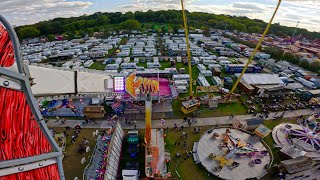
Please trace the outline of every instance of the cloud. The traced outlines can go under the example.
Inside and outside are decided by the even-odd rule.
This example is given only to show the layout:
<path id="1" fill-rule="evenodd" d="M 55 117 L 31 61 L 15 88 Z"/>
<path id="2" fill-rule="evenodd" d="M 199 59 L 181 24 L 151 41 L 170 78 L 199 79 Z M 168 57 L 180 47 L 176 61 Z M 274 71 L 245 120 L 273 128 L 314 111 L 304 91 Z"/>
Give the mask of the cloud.
<path id="1" fill-rule="evenodd" d="M 29 1 L 23 0 L 0 0 L 0 7 L 4 7 L 6 8 L 1 8 L 1 12 L 12 24 L 17 25 L 21 25 L 30 24 L 45 20 L 52 19 L 56 17 L 65 17 L 76 16 L 84 14 L 83 10 L 91 6 L 93 4 L 90 2 L 77 1 L 55 0 L 27 0 Z"/>
<path id="2" fill-rule="evenodd" d="M 257 3 L 249 3 L 251 4 L 244 2 L 236 2 L 232 4 L 232 7 L 238 9 L 245 9 L 250 10 L 261 11 L 265 11 L 263 10 L 265 9 L 261 8 L 261 4 Z"/>
<path id="3" fill-rule="evenodd" d="M 245 1 L 221 4 L 216 4 L 213 0 L 211 4 L 198 3 L 199 1 L 190 0 L 186 2 L 186 7 L 189 11 L 206 12 L 218 14 L 224 14 L 240 16 L 245 16 L 256 19 L 261 19 L 267 22 L 269 21 L 275 8 L 277 0 L 270 0 L 258 1 L 254 2 L 249 0 Z M 281 5 L 276 17 L 274 20 L 274 23 L 279 23 L 283 25 L 291 26 L 295 27 L 298 21 L 300 21 L 299 27 L 308 29 L 314 31 L 320 31 L 320 22 L 319 24 L 318 19 L 320 12 L 320 0 L 284 0 Z M 182 9 L 178 1 L 168 0 L 138 0 L 128 4 L 115 8 L 115 10 L 124 12 L 125 11 L 146 11 L 150 9 L 155 10 L 178 9 Z"/>

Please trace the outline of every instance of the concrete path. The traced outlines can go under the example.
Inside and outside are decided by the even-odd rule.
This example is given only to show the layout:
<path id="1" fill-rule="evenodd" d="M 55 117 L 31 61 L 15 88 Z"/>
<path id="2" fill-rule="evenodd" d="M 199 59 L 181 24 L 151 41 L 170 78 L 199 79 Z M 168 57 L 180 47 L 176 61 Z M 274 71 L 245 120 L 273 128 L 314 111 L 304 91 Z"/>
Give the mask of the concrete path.
<path id="1" fill-rule="evenodd" d="M 203 118 L 196 118 L 197 122 L 192 124 L 192 127 L 196 126 L 200 126 L 223 125 L 227 125 L 231 124 L 237 120 L 237 119 L 241 119 L 245 120 L 253 117 L 250 114 L 248 115 L 240 115 L 234 116 L 236 117 L 232 119 L 231 120 L 229 116 L 215 117 Z M 78 124 L 80 124 L 81 125 L 84 120 L 67 120 L 65 124 L 63 124 L 60 122 L 56 122 L 56 120 L 50 120 L 46 123 L 50 127 L 64 127 L 68 126 L 73 127 Z M 286 111 L 284 115 L 284 118 L 288 118 L 297 117 L 301 115 L 310 115 L 314 112 L 310 109 L 301 109 L 303 110 Z M 106 120 L 96 120 L 97 124 L 93 124 L 93 123 L 83 126 L 83 128 L 108 128 L 115 124 L 115 122 L 111 123 L 111 124 Z M 182 126 L 187 127 L 189 127 L 188 126 L 187 122 L 184 122 L 183 119 L 170 119 L 165 121 L 165 127 L 173 128 L 175 123 L 176 123 L 178 127 Z M 132 125 L 125 124 L 125 120 L 121 117 L 120 118 L 119 117 L 121 124 L 124 129 L 132 129 L 135 127 Z M 159 128 L 163 127 L 161 120 L 153 120 L 152 123 L 152 128 Z M 143 121 L 136 121 L 136 128 L 139 129 L 144 129 L 145 127 L 145 122 Z M 276 114 L 280 115 L 283 111 L 280 112 L 270 113 L 268 118 L 265 120 L 271 120 Z M 316 111 L 319 112 L 319 110 Z"/>

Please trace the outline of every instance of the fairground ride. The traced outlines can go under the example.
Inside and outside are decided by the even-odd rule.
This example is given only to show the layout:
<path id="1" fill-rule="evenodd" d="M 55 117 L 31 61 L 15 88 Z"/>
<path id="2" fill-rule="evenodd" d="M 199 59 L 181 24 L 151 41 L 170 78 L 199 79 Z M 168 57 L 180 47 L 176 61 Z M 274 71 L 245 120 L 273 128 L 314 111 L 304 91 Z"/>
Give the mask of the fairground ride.
<path id="1" fill-rule="evenodd" d="M 231 168 L 235 168 L 239 166 L 239 163 L 233 160 L 232 157 L 236 155 L 239 156 L 244 156 L 251 157 L 254 159 L 249 163 L 253 165 L 255 164 L 259 164 L 261 163 L 261 159 L 257 158 L 257 155 L 264 156 L 268 155 L 268 151 L 262 151 L 258 150 L 255 148 L 250 144 L 242 141 L 241 139 L 233 137 L 230 130 L 226 129 L 224 136 L 222 142 L 224 143 L 220 144 L 220 148 L 224 149 L 225 147 L 226 149 L 225 153 L 217 155 L 212 153 L 211 152 L 210 157 L 214 159 L 218 162 L 219 166 L 214 170 L 221 171 L 226 165 Z M 215 139 L 220 136 L 224 135 L 214 134 L 213 133 L 213 138 Z"/>
<path id="2" fill-rule="evenodd" d="M 138 94 L 145 96 L 144 101 L 145 99 L 145 138 L 144 140 L 146 149 L 145 154 L 145 172 L 146 176 L 151 178 L 156 177 L 162 177 L 166 176 L 164 169 L 166 169 L 166 163 L 164 158 L 164 141 L 162 133 L 151 129 L 152 111 L 152 97 L 159 92 L 159 81 L 140 77 L 137 77 L 135 73 L 131 73 L 126 79 L 126 91 L 134 100 L 138 100 L 137 99 Z"/>
<path id="3" fill-rule="evenodd" d="M 35 97 L 32 94 L 30 84 L 32 84 L 32 80 L 26 69 L 22 64 L 19 41 L 11 25 L 0 14 L 0 115 L 0 130 L 1 134 L 0 143 L 0 180 L 31 179 L 50 179 L 54 180 L 59 179 L 64 180 L 64 176 L 62 164 L 61 150 L 53 138 L 44 121 L 36 105 Z"/>

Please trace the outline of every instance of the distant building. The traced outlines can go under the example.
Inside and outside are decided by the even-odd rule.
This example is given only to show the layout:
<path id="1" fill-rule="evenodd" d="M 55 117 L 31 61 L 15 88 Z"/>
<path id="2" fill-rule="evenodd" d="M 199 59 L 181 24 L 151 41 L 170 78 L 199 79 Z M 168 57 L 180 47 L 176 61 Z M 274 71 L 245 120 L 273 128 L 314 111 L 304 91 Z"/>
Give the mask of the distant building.
<path id="1" fill-rule="evenodd" d="M 257 93 L 260 89 L 266 89 L 271 88 L 280 87 L 284 86 L 284 83 L 278 75 L 272 74 L 249 74 L 245 73 L 240 81 L 239 85 L 240 89 L 244 91 L 249 94 Z M 239 75 L 241 74 L 236 74 L 237 77 L 241 76 Z"/>

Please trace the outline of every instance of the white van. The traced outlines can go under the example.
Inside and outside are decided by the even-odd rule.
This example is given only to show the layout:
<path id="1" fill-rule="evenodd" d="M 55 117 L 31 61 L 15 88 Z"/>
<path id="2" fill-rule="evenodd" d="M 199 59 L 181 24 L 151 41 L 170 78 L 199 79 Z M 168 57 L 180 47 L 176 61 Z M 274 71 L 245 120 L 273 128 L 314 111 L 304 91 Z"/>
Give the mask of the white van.
<path id="1" fill-rule="evenodd" d="M 227 60 L 222 60 L 224 61 L 220 61 L 219 64 L 223 66 L 225 66 L 229 64 L 233 64 L 231 62 Z"/>
<path id="2" fill-rule="evenodd" d="M 93 60 L 89 60 L 84 63 L 84 67 L 87 68 L 91 66 L 93 64 L 94 64 Z"/>
<path id="3" fill-rule="evenodd" d="M 205 71 L 200 71 L 200 74 L 206 77 L 208 77 L 212 76 L 212 72 L 209 70 L 203 70 Z"/>
<path id="4" fill-rule="evenodd" d="M 180 62 L 178 63 L 182 62 L 182 60 L 181 56 L 177 56 L 177 62 Z"/>
<path id="5" fill-rule="evenodd" d="M 188 87 L 189 85 L 188 81 L 184 80 L 175 80 L 174 82 L 175 86 L 183 86 Z"/>
<path id="6" fill-rule="evenodd" d="M 217 61 L 226 61 L 230 58 L 223 56 L 221 56 L 217 58 Z"/>
<path id="7" fill-rule="evenodd" d="M 177 93 L 187 93 L 188 92 L 186 87 L 184 86 L 177 86 L 176 89 Z"/>
<path id="8" fill-rule="evenodd" d="M 185 80 L 189 81 L 190 79 L 190 75 L 188 74 L 174 74 L 173 76 L 172 74 L 172 78 L 175 82 L 175 80 Z"/>
<path id="9" fill-rule="evenodd" d="M 210 60 L 208 61 L 213 60 L 210 56 L 208 57 L 199 57 L 200 61 L 203 62 L 206 60 Z"/>
<path id="10" fill-rule="evenodd" d="M 203 60 L 203 64 L 205 65 L 214 64 L 218 63 L 214 60 Z"/>
<path id="11" fill-rule="evenodd" d="M 201 56 L 203 53 L 199 51 L 191 51 L 192 55 L 195 56 Z"/>
<path id="12" fill-rule="evenodd" d="M 211 85 L 209 83 L 204 76 L 200 75 L 199 75 L 197 79 L 197 81 L 200 86 L 208 87 Z"/>
<path id="13" fill-rule="evenodd" d="M 144 71 L 146 69 L 142 66 L 137 66 L 136 69 L 138 71 Z"/>
<path id="14" fill-rule="evenodd" d="M 203 71 L 207 70 L 206 69 L 206 67 L 202 64 L 198 64 L 197 67 L 200 72 Z"/>
<path id="15" fill-rule="evenodd" d="M 108 64 L 105 68 L 105 70 L 117 70 L 119 68 L 119 64 Z"/>
<path id="16" fill-rule="evenodd" d="M 116 64 L 121 64 L 122 62 L 122 58 L 117 58 L 115 61 Z"/>
<path id="17" fill-rule="evenodd" d="M 199 64 L 200 62 L 199 58 L 197 57 L 193 57 L 192 60 L 194 63 L 195 64 Z"/>
<path id="18" fill-rule="evenodd" d="M 147 68 L 159 68 L 162 66 L 158 63 L 152 63 L 148 62 L 147 64 Z"/>
<path id="19" fill-rule="evenodd" d="M 209 64 L 208 67 L 209 70 L 212 70 L 216 67 L 220 69 L 221 69 L 221 65 L 217 64 Z"/>
<path id="20" fill-rule="evenodd" d="M 136 69 L 137 65 L 136 67 L 136 63 L 122 63 L 121 65 L 121 69 Z"/>
<path id="21" fill-rule="evenodd" d="M 166 68 L 163 70 L 168 71 L 169 71 L 170 74 L 178 74 L 178 72 L 176 68 Z"/>

